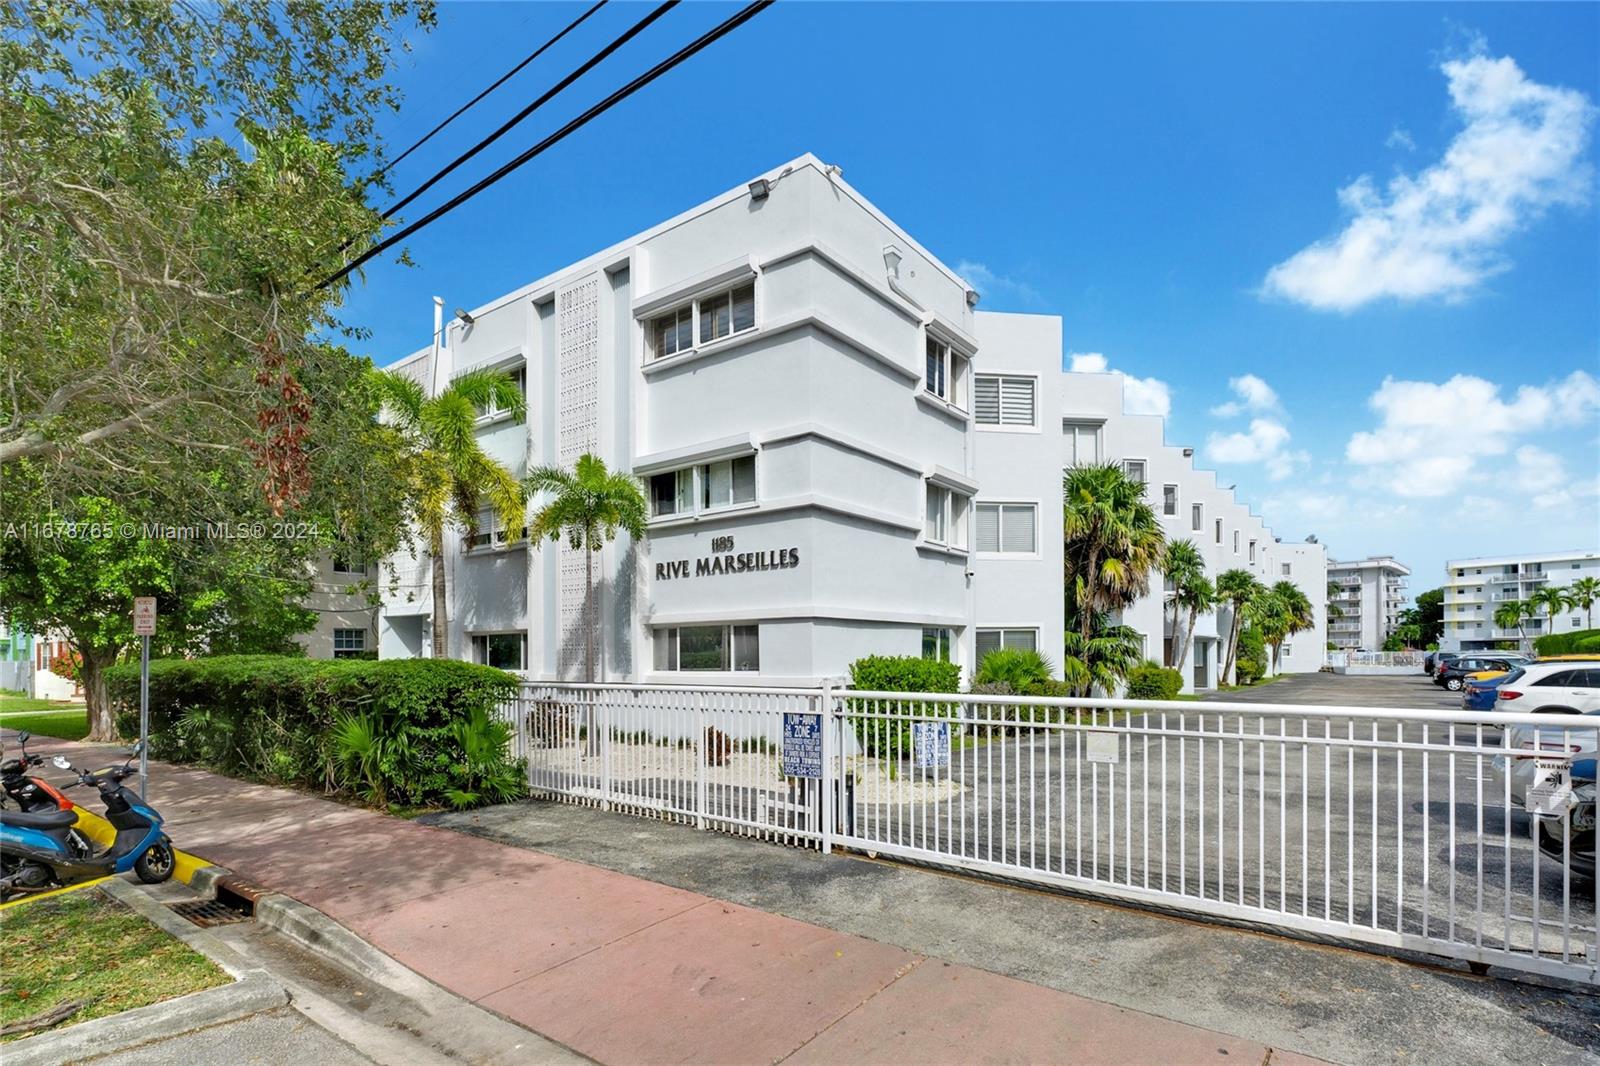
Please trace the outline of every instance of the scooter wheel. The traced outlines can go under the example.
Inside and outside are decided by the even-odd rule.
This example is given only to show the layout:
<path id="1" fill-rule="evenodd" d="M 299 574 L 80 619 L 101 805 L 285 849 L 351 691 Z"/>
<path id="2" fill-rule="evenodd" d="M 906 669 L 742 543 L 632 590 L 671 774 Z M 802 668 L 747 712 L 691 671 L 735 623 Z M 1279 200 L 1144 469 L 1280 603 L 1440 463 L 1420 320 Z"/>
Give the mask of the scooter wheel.
<path id="1" fill-rule="evenodd" d="M 171 878 L 175 868 L 175 858 L 172 848 L 167 843 L 158 843 L 150 847 L 135 863 L 134 870 L 141 881 L 150 884 L 162 883 Z"/>

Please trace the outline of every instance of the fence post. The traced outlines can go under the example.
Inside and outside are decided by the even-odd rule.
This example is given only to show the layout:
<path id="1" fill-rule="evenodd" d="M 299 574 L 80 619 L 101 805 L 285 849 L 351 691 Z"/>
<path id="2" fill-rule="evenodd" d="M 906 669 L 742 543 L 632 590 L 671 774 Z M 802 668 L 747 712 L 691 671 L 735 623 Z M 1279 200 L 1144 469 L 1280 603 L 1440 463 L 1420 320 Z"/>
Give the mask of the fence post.
<path id="1" fill-rule="evenodd" d="M 830 681 L 824 679 L 820 696 L 819 719 L 822 747 L 822 771 L 819 783 L 822 792 L 821 801 L 821 849 L 823 854 L 831 854 L 834 823 L 835 788 L 838 777 L 833 764 L 834 755 L 831 686 Z"/>
<path id="2" fill-rule="evenodd" d="M 696 690 L 695 697 L 697 723 L 694 744 L 696 763 L 696 791 L 695 796 L 696 828 L 703 830 L 707 829 L 707 750 L 706 746 L 707 734 L 705 699 L 705 692 Z"/>
<path id="3" fill-rule="evenodd" d="M 589 693 L 593 709 L 592 719 L 595 723 L 598 734 L 599 749 L 601 758 L 601 809 L 609 811 L 611 807 L 611 783 L 610 760 L 611 750 L 609 721 L 599 689 L 590 689 Z"/>

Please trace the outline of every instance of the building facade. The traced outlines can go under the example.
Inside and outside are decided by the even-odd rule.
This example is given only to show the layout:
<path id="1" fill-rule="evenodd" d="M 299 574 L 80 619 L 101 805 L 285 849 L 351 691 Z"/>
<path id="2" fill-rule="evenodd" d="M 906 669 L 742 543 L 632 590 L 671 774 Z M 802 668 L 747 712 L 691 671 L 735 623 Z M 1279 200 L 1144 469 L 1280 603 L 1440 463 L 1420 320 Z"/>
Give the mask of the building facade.
<path id="1" fill-rule="evenodd" d="M 650 504 L 648 536 L 638 544 L 621 535 L 592 560 L 600 635 L 597 675 L 608 680 L 795 685 L 841 677 L 850 661 L 867 654 L 939 655 L 971 668 L 990 647 L 1033 646 L 1058 663 L 1063 625 L 1060 477 L 1075 456 L 1136 457 L 1159 510 L 1165 483 L 1180 486 L 1181 512 L 1163 516 L 1173 533 L 1185 530 L 1191 501 L 1225 529 L 1211 556 L 1323 587 L 1320 547 L 1283 544 L 1181 449 L 1164 444 L 1161 421 L 1122 414 L 1120 377 L 1062 373 L 1062 321 L 1057 317 L 978 313 L 976 292 L 820 161 L 810 155 L 436 328 L 435 342 L 394 367 L 435 391 L 471 367 L 503 368 L 524 383 L 528 414 L 524 422 L 486 411 L 478 426 L 482 447 L 518 475 L 542 463 L 568 466 L 587 451 L 643 480 Z M 453 534 L 446 548 L 451 654 L 550 679 L 583 676 L 588 559 L 562 544 L 509 542 L 487 513 L 472 544 Z M 385 599 L 378 646 L 383 657 L 428 654 L 432 606 L 427 559 L 388 559 L 377 584 Z M 1161 659 L 1164 617 L 1158 590 L 1124 615 L 1147 636 L 1147 654 Z M 1321 633 L 1298 637 L 1285 657 L 1286 669 L 1321 667 Z M 1216 619 L 1196 632 L 1205 648 L 1190 680 L 1216 684 Z"/>
<path id="2" fill-rule="evenodd" d="M 1338 650 L 1379 651 L 1399 624 L 1399 615 L 1405 603 L 1409 568 L 1389 556 L 1377 556 L 1354 561 L 1328 561 L 1327 578 L 1331 587 L 1326 594 L 1338 612 L 1328 623 L 1328 641 Z"/>
<path id="3" fill-rule="evenodd" d="M 1584 577 L 1600 579 L 1600 551 L 1573 551 L 1453 560 L 1446 563 L 1443 627 L 1440 650 L 1463 651 L 1491 649 L 1498 644 L 1523 642 L 1545 634 L 1569 632 L 1585 628 L 1588 618 L 1582 608 L 1572 608 L 1552 616 L 1545 612 L 1523 621 L 1522 627 L 1497 625 L 1494 618 L 1497 609 L 1509 601 L 1525 601 L 1533 591 L 1549 586 L 1564 586 Z"/>
<path id="4" fill-rule="evenodd" d="M 297 636 L 296 641 L 304 647 L 307 657 L 318 659 L 376 657 L 379 644 L 382 603 L 376 588 L 378 566 L 327 554 L 316 561 L 310 592 L 302 604 L 316 613 L 317 620 L 313 629 Z"/>

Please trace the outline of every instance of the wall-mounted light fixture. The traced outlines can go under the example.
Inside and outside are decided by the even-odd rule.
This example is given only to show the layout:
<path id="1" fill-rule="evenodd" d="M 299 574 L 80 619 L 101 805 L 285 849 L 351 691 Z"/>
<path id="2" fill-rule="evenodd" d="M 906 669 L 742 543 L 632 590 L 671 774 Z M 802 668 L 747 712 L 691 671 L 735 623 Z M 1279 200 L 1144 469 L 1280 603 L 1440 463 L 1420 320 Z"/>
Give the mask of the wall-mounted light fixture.
<path id="1" fill-rule="evenodd" d="M 771 183 L 765 178 L 759 178 L 749 183 L 748 188 L 752 201 L 758 201 L 764 200 L 770 195 Z"/>
<path id="2" fill-rule="evenodd" d="M 471 326 L 475 320 L 473 316 L 465 310 L 458 307 L 455 311 L 455 316 L 466 325 Z"/>
<path id="3" fill-rule="evenodd" d="M 1191 447 L 1185 447 L 1182 451 L 1183 457 L 1188 458 L 1192 458 L 1194 454 L 1194 449 Z"/>
<path id="4" fill-rule="evenodd" d="M 969 308 L 974 308 L 979 304 L 980 294 L 974 289 L 968 289 L 966 292 L 966 302 Z"/>

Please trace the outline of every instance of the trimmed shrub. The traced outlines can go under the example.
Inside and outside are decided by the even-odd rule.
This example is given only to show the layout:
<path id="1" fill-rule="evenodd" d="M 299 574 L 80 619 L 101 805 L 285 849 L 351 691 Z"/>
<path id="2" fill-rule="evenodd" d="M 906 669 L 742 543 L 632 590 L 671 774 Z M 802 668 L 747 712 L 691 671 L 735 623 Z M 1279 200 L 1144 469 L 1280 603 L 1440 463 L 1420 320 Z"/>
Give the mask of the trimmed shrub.
<path id="1" fill-rule="evenodd" d="M 508 800 L 527 793 L 521 763 L 509 757 L 511 730 L 496 711 L 517 692 L 517 678 L 498 669 L 449 660 L 314 660 L 285 656 L 252 655 L 158 660 L 150 664 L 150 742 L 154 757 L 203 765 L 227 774 L 354 795 L 376 804 L 471 806 Z M 108 691 L 123 735 L 138 733 L 139 675 L 136 663 L 107 670 Z"/>
<path id="2" fill-rule="evenodd" d="M 1600 629 L 1586 629 L 1563 634 L 1548 634 L 1535 638 L 1534 645 L 1537 654 L 1541 656 L 1550 656 L 1568 654 L 1579 654 L 1600 651 Z"/>
<path id="3" fill-rule="evenodd" d="M 976 684 L 997 683 L 1007 684 L 1015 692 L 1024 692 L 1029 686 L 1052 680 L 1055 670 L 1049 660 L 1036 650 L 1015 648 L 1001 648 L 990 652 L 980 661 L 975 678 Z"/>
<path id="4" fill-rule="evenodd" d="M 1172 700 L 1181 692 L 1183 681 L 1182 675 L 1178 670 L 1164 667 L 1152 661 L 1148 661 L 1130 670 L 1127 679 L 1126 699 Z"/>
<path id="5" fill-rule="evenodd" d="M 954 663 L 911 656 L 868 656 L 850 664 L 850 688 L 867 691 L 955 693 L 959 690 L 960 668 Z M 847 704 L 853 715 L 851 719 L 858 741 L 867 754 L 900 758 L 910 756 L 912 749 L 912 722 L 905 715 L 915 714 L 942 717 L 954 717 L 958 706 L 952 703 L 920 702 L 879 707 L 871 700 L 852 700 Z M 891 711 L 896 717 L 869 717 L 881 711 Z"/>
<path id="6" fill-rule="evenodd" d="M 1239 638 L 1240 643 L 1235 668 L 1236 681 L 1238 685 L 1252 685 L 1264 675 L 1268 664 L 1266 646 L 1260 630 L 1253 627 L 1247 627 L 1241 631 Z"/>

